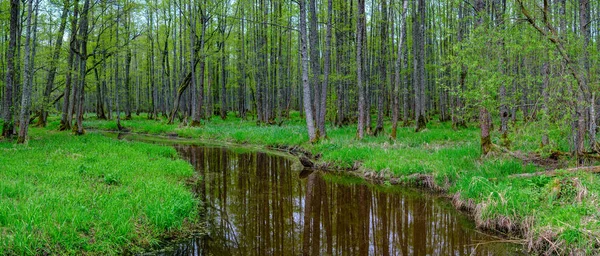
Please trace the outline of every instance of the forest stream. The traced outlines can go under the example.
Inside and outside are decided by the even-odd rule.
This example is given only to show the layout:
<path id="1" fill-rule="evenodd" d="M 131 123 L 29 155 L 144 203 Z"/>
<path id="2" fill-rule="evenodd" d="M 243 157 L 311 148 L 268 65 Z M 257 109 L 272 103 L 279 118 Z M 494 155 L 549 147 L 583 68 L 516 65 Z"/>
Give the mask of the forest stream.
<path id="1" fill-rule="evenodd" d="M 206 221 L 207 234 L 168 246 L 149 255 L 341 255 L 523 255 L 522 247 L 476 229 L 473 222 L 466 216 L 453 208 L 447 199 L 425 191 L 394 186 L 369 184 L 357 178 L 305 170 L 293 158 L 247 149 L 231 149 L 223 147 L 195 145 L 174 145 L 181 156 L 192 164 L 202 178 L 191 189 L 206 208 L 200 213 Z M 119 135 L 122 140 L 129 136 Z"/>

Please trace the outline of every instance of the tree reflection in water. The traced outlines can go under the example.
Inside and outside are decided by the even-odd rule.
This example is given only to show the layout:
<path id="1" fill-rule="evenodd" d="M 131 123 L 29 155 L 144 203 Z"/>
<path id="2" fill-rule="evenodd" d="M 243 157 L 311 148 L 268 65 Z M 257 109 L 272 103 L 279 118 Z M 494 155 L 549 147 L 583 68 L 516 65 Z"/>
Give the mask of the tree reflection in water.
<path id="1" fill-rule="evenodd" d="M 500 243 L 490 243 L 493 239 L 474 230 L 472 224 L 462 215 L 458 213 L 446 202 L 426 193 L 398 188 L 372 186 L 335 176 L 325 176 L 316 172 L 300 176 L 300 172 L 292 169 L 293 160 L 260 152 L 233 152 L 227 149 L 197 146 L 176 146 L 181 155 L 192 163 L 197 171 L 204 177 L 193 189 L 203 203 L 207 209 L 201 213 L 208 222 L 208 234 L 177 245 L 176 250 L 162 253 L 166 255 L 472 255 L 511 255 L 519 253 L 514 246 Z"/>

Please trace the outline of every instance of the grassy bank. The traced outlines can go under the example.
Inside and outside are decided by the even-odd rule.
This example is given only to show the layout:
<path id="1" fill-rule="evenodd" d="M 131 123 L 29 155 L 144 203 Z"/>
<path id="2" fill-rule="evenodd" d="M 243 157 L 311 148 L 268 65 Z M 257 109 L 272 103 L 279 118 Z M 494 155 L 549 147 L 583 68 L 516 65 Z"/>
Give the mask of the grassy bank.
<path id="1" fill-rule="evenodd" d="M 185 180 L 193 175 L 193 168 L 186 162 L 178 159 L 174 148 L 140 143 L 118 141 L 95 133 L 77 137 L 67 132 L 56 132 L 51 129 L 32 128 L 30 132 L 31 137 L 28 145 L 15 145 L 13 141 L 0 140 L 0 255 L 65 254 L 79 255 L 83 254 L 104 255 L 119 254 L 139 248 L 156 245 L 166 232 L 177 230 L 194 221 L 197 204 L 191 193 L 185 186 Z"/>
<path id="2" fill-rule="evenodd" d="M 321 159 L 341 168 L 357 167 L 364 172 L 372 170 L 403 179 L 415 174 L 422 174 L 432 177 L 437 186 L 441 187 L 451 196 L 456 207 L 470 212 L 480 228 L 499 231 L 508 235 L 524 238 L 523 243 L 538 252 L 551 252 L 563 254 L 574 251 L 589 253 L 598 253 L 600 232 L 598 196 L 600 192 L 600 179 L 595 175 L 587 173 L 566 173 L 554 177 L 540 176 L 529 178 L 512 178 L 508 175 L 540 171 L 558 166 L 565 168 L 573 165 L 574 161 L 564 157 L 558 164 L 546 158 L 553 150 L 568 151 L 568 133 L 559 127 L 551 127 L 549 134 L 553 145 L 539 150 L 540 131 L 538 127 L 528 124 L 517 124 L 510 135 L 511 151 L 534 161 L 524 161 L 513 154 L 498 153 L 482 158 L 479 145 L 479 130 L 473 127 L 454 131 L 448 123 L 431 122 L 425 131 L 414 133 L 413 127 L 399 128 L 397 140 L 392 142 L 387 136 L 369 137 L 361 141 L 355 141 L 356 127 L 352 125 L 340 128 L 329 127 L 327 139 L 313 145 L 309 144 L 303 119 L 296 113 L 281 126 L 258 126 L 252 121 L 244 121 L 231 116 L 224 122 L 218 116 L 196 128 L 177 125 L 167 125 L 164 120 L 152 121 L 140 116 L 122 123 L 134 132 L 154 134 L 175 134 L 181 137 L 274 147 L 285 146 L 298 146 L 315 154 L 322 154 Z M 84 123 L 88 129 L 117 130 L 114 121 L 95 120 L 91 117 Z M 494 137 L 493 141 L 500 145 L 500 138 Z"/>

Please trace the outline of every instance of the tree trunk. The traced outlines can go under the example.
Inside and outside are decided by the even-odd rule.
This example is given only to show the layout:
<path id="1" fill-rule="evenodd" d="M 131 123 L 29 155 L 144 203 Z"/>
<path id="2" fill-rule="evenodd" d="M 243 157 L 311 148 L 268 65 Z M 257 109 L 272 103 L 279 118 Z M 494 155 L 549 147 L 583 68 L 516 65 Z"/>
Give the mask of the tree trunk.
<path id="1" fill-rule="evenodd" d="M 302 77 L 303 97 L 305 116 L 309 138 L 310 142 L 316 142 L 317 138 L 315 128 L 311 103 L 311 94 L 310 87 L 308 79 L 308 63 L 307 42 L 306 19 L 306 7 L 305 0 L 300 0 L 298 1 L 300 8 L 300 48 L 302 71 Z"/>
<path id="2" fill-rule="evenodd" d="M 227 81 L 226 74 L 227 76 L 226 69 L 226 37 L 225 39 L 226 27 L 225 20 L 220 18 L 220 24 L 219 24 L 221 32 L 221 55 L 220 59 L 221 65 L 221 81 L 220 104 L 220 115 L 222 120 L 225 120 L 227 117 L 227 92 L 226 87 Z"/>
<path id="3" fill-rule="evenodd" d="M 482 155 L 487 155 L 491 151 L 492 147 L 491 136 L 490 137 L 491 129 L 491 117 L 489 112 L 487 108 L 484 104 L 483 100 L 480 101 L 479 112 L 480 135 Z M 475 28 L 479 27 L 482 23 L 485 15 L 486 7 L 484 0 L 477 0 L 475 3 L 475 13 L 476 17 Z M 482 84 L 480 89 L 481 95 L 480 97 L 483 98 L 486 91 L 484 91 Z"/>
<path id="4" fill-rule="evenodd" d="M 123 128 L 121 124 L 120 111 L 120 92 L 121 82 L 119 62 L 119 52 L 116 52 L 114 56 L 114 75 L 115 93 L 115 97 L 116 113 L 117 115 L 116 120 L 117 128 L 120 132 Z M 115 46 L 118 47 L 119 43 L 119 29 L 115 29 Z M 116 20 L 116 25 L 120 27 L 120 14 Z M 117 13 L 119 13 L 119 8 L 117 4 Z"/>
<path id="5" fill-rule="evenodd" d="M 396 65 L 395 74 L 395 81 L 393 93 L 392 125 L 391 137 L 396 140 L 397 132 L 399 109 L 399 90 L 402 83 L 403 90 L 403 118 L 408 119 L 407 111 L 408 105 L 407 95 L 408 97 L 408 92 L 406 87 L 406 83 L 401 75 L 401 73 L 404 69 L 402 65 L 405 57 L 403 54 L 404 42 L 406 31 L 406 14 L 408 6 L 408 0 L 402 0 L 402 9 L 401 14 L 399 18 L 400 27 L 400 31 L 398 41 L 398 45 Z"/>
<path id="6" fill-rule="evenodd" d="M 4 121 L 2 129 L 2 137 L 8 138 L 12 136 L 14 131 L 13 110 L 14 112 L 13 101 L 13 92 L 16 86 L 17 80 L 15 69 L 15 52 L 17 47 L 17 34 L 19 23 L 18 24 L 20 0 L 10 0 L 10 37 L 6 54 L 6 62 L 5 85 L 3 99 L 3 114 L 2 116 Z"/>
<path id="7" fill-rule="evenodd" d="M 77 42 L 77 29 L 78 7 L 78 0 L 74 0 L 74 10 L 70 26 L 71 27 L 69 49 L 69 54 L 67 62 L 67 68 L 68 72 L 66 72 L 65 85 L 63 101 L 61 120 L 59 130 L 63 131 L 66 130 L 70 130 L 72 125 L 71 119 L 72 113 L 72 107 L 73 101 L 71 92 L 73 91 L 72 81 L 74 68 L 74 61 L 75 53 Z"/>
<path id="8" fill-rule="evenodd" d="M 37 29 L 32 27 L 33 5 L 34 0 L 29 0 L 27 7 L 26 30 L 25 50 L 24 71 L 24 83 L 22 89 L 22 97 L 21 102 L 19 132 L 17 142 L 19 144 L 25 143 L 27 136 L 29 123 L 29 119 L 31 96 L 31 92 L 33 85 L 33 70 L 34 60 L 33 51 L 31 50 L 32 38 L 32 33 Z M 36 10 L 37 8 L 37 0 L 36 2 Z"/>
<path id="9" fill-rule="evenodd" d="M 384 104 L 384 92 L 387 87 L 387 61 L 388 55 L 387 51 L 388 39 L 388 17 L 387 4 L 386 0 L 381 0 L 381 11 L 382 17 L 380 26 L 381 32 L 380 31 L 381 37 L 380 42 L 381 52 L 379 58 L 379 87 L 377 91 L 377 116 L 376 127 L 374 131 L 374 135 L 377 136 L 384 132 L 383 126 Z"/>
<path id="10" fill-rule="evenodd" d="M 245 33 L 242 32 L 245 31 L 245 18 L 244 7 L 241 7 L 241 12 L 240 31 L 243 31 L 239 33 L 240 47 L 240 55 L 238 65 L 240 72 L 240 76 L 238 82 L 238 112 L 240 117 L 245 120 L 246 118 L 246 71 L 245 66 L 246 68 L 245 44 Z"/>
<path id="11" fill-rule="evenodd" d="M 131 112 L 131 75 L 130 77 L 131 62 L 132 56 L 131 49 L 127 49 L 127 51 L 125 61 L 125 93 L 125 120 L 129 120 L 132 119 Z"/>
<path id="12" fill-rule="evenodd" d="M 415 14 L 416 20 L 413 26 L 414 54 L 413 64 L 414 62 L 413 78 L 415 97 L 415 111 L 416 133 L 426 128 L 426 113 L 425 109 L 426 105 L 425 90 L 426 83 L 425 68 L 425 44 L 424 40 L 425 34 L 425 0 L 418 0 L 418 11 L 415 9 Z"/>
<path id="13" fill-rule="evenodd" d="M 549 101 L 549 65 L 546 61 L 542 67 L 542 73 L 543 77 L 542 90 L 543 104 L 542 108 L 543 114 L 543 120 L 545 128 L 543 133 L 542 136 L 542 143 L 541 141 L 542 147 L 543 147 L 549 144 L 548 130 L 549 117 L 548 113 L 549 109 L 548 107 Z"/>
<path id="14" fill-rule="evenodd" d="M 76 108 L 76 116 L 77 126 L 75 132 L 78 135 L 84 135 L 83 121 L 84 109 L 85 82 L 87 58 L 87 48 L 88 26 L 88 21 L 90 5 L 90 0 L 86 0 L 82 11 L 82 15 L 80 21 L 79 30 L 80 46 L 78 55 L 79 57 L 79 71 L 78 98 Z"/>
<path id="15" fill-rule="evenodd" d="M 357 77 L 358 93 L 359 97 L 358 102 L 358 114 L 357 137 L 359 139 L 363 139 L 364 135 L 365 124 L 366 118 L 367 113 L 365 113 L 365 95 L 363 81 L 363 36 L 365 13 L 365 4 L 364 0 L 358 0 L 358 5 L 356 43 L 356 54 Z"/>
<path id="16" fill-rule="evenodd" d="M 318 18 L 316 12 L 316 0 L 309 0 L 309 32 L 310 54 L 311 85 L 313 92 L 313 98 L 314 102 L 312 103 L 313 109 L 313 116 L 315 117 L 317 126 L 316 136 L 320 138 L 322 131 L 320 130 L 321 126 L 320 120 L 321 102 L 322 104 L 320 95 L 321 94 L 319 78 L 321 74 L 320 53 L 320 48 L 319 37 L 317 27 Z"/>
<path id="17" fill-rule="evenodd" d="M 583 83 L 582 87 L 588 88 L 590 73 L 589 53 L 588 48 L 590 41 L 591 34 L 590 25 L 591 25 L 590 18 L 590 5 L 589 0 L 579 0 L 580 6 L 579 10 L 580 28 L 583 38 L 583 53 L 580 59 L 583 70 L 582 83 Z M 596 140 L 596 129 L 595 102 L 594 95 L 588 92 L 584 94 L 586 102 L 589 116 L 588 117 L 588 131 L 591 150 L 596 152 L 599 150 L 597 141 Z"/>
<path id="18" fill-rule="evenodd" d="M 324 76 L 321 87 L 318 122 L 317 120 L 321 138 L 326 138 L 327 134 L 325 124 L 326 120 L 327 100 L 327 96 L 329 80 L 330 64 L 331 49 L 332 27 L 332 17 L 333 15 L 332 0 L 328 0 L 328 12 L 326 38 L 325 49 L 324 64 L 324 68 L 323 72 Z"/>
<path id="19" fill-rule="evenodd" d="M 64 4 L 60 20 L 61 20 L 55 44 L 52 55 L 52 59 L 50 60 L 49 69 L 46 80 L 46 84 L 43 96 L 43 102 L 41 106 L 40 117 L 37 125 L 41 127 L 45 127 L 47 123 L 48 111 L 50 98 L 54 83 L 58 61 L 63 42 L 64 32 L 66 28 L 68 12 L 69 12 L 69 0 L 64 0 Z"/>

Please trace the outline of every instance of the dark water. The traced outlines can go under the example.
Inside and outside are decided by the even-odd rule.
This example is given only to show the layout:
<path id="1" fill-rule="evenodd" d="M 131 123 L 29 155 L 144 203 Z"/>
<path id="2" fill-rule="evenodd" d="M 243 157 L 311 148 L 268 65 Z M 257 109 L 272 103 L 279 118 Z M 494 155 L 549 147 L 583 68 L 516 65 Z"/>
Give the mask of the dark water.
<path id="1" fill-rule="evenodd" d="M 489 236 L 475 230 L 472 223 L 463 215 L 454 210 L 447 201 L 420 191 L 363 184 L 356 179 L 297 170 L 298 165 L 288 158 L 257 152 L 233 152 L 229 149 L 188 145 L 175 147 L 182 156 L 191 162 L 199 174 L 205 178 L 193 188 L 197 196 L 206 205 L 206 211 L 201 213 L 207 220 L 208 234 L 173 246 L 157 254 L 162 255 L 514 255 L 519 254 L 519 246 L 502 243 Z"/>

